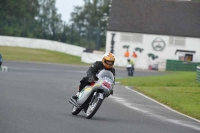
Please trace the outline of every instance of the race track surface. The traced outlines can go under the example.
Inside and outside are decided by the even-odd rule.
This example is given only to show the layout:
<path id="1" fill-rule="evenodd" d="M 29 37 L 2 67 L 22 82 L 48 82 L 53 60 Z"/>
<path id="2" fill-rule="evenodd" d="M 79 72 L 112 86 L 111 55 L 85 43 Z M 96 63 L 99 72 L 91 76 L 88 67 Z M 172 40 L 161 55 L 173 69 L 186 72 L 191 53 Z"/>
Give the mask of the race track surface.
<path id="1" fill-rule="evenodd" d="M 77 116 L 72 115 L 71 112 L 72 105 L 68 101 L 71 96 L 75 94 L 78 88 L 79 82 L 84 75 L 85 77 L 88 66 L 68 65 L 40 63 L 5 61 L 1 64 L 8 67 L 8 72 L 0 72 L 0 133 L 200 133 L 200 122 L 175 112 L 155 102 L 133 90 L 133 91 L 128 87 L 123 86 L 117 83 L 114 88 L 114 95 L 106 98 L 97 112 L 92 119 L 86 119 L 83 111 Z M 156 71 L 148 71 L 136 70 L 135 76 L 143 76 L 164 74 Z M 127 77 L 126 70 L 122 68 L 116 68 L 116 78 L 123 77 Z"/>

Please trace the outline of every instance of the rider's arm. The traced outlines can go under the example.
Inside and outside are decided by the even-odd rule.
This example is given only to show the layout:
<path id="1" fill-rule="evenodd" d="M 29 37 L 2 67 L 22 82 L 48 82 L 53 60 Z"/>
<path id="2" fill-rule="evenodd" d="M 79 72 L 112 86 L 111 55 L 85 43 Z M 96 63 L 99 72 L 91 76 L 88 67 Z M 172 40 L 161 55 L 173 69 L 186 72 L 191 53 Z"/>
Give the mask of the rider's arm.
<path id="1" fill-rule="evenodd" d="M 87 72 L 87 77 L 89 77 L 94 76 L 92 77 L 96 78 L 96 74 L 98 71 L 98 65 L 96 61 L 94 64 L 90 66 Z"/>

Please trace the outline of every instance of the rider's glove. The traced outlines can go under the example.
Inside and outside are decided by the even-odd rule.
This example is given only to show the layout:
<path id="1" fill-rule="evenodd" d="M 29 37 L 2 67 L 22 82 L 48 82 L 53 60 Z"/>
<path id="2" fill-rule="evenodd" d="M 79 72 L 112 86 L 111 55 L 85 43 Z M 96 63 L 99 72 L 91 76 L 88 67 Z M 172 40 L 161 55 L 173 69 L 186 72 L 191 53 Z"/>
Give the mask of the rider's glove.
<path id="1" fill-rule="evenodd" d="M 95 80 L 93 76 L 89 76 L 91 77 L 88 77 L 88 82 L 94 82 Z"/>

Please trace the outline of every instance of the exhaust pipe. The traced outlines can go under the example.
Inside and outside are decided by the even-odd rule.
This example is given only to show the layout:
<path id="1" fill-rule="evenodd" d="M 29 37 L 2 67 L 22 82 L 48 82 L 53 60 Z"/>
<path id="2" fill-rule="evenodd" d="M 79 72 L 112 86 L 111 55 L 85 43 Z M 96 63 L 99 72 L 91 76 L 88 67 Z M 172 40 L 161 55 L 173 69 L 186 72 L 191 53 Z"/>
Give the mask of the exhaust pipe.
<path id="1" fill-rule="evenodd" d="M 71 97 L 69 101 L 69 103 L 70 103 L 78 108 L 79 108 L 81 107 L 77 104 L 76 100 L 75 100 Z"/>

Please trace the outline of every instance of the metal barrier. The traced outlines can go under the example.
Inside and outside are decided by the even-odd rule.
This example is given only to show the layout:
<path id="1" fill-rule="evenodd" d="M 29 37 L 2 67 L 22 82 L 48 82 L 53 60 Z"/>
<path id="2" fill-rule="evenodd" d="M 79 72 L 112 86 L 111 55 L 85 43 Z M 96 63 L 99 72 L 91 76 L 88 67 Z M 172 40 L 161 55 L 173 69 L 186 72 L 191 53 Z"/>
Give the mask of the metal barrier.
<path id="1" fill-rule="evenodd" d="M 199 83 L 200 81 L 200 66 L 197 66 L 197 74 L 196 78 Z"/>
<path id="2" fill-rule="evenodd" d="M 200 62 L 190 62 L 186 61 L 174 60 L 167 60 L 166 65 L 166 70 L 173 71 L 196 71 L 196 67 L 200 65 Z"/>

